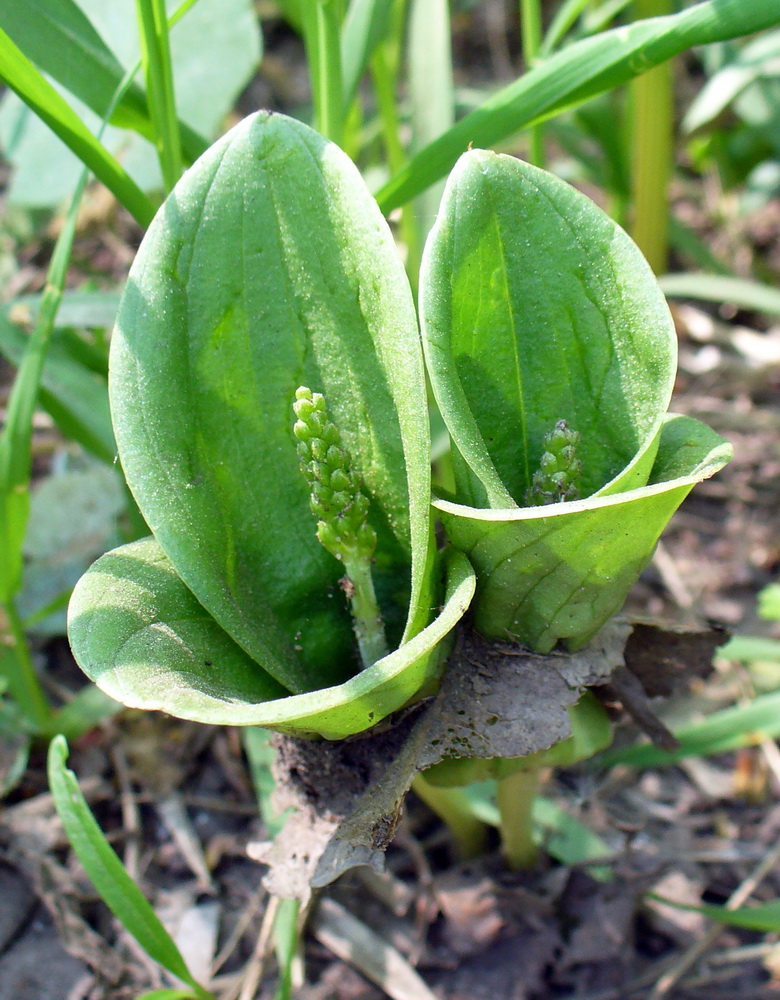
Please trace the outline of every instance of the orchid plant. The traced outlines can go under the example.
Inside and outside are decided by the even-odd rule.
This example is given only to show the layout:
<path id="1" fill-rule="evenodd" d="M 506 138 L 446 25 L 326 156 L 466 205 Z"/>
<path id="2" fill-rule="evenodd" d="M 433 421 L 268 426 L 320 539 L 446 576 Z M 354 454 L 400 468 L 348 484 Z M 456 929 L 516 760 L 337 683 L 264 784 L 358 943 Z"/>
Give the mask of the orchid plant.
<path id="1" fill-rule="evenodd" d="M 340 149 L 301 123 L 277 114 L 257 113 L 225 135 L 186 173 L 158 212 L 131 268 L 111 347 L 110 401 L 122 466 L 153 535 L 103 555 L 81 580 L 72 598 L 68 629 L 77 661 L 103 690 L 131 707 L 161 709 L 178 717 L 339 739 L 364 731 L 398 709 L 436 690 L 456 627 L 471 606 L 476 628 L 489 636 L 513 635 L 536 651 L 584 644 L 621 605 L 669 518 L 692 486 L 728 461 L 729 446 L 695 419 L 666 416 L 675 368 L 674 333 L 667 307 L 649 268 L 626 234 L 589 200 L 553 176 L 505 155 L 470 149 L 454 169 L 424 255 L 418 289 L 427 369 L 452 440 L 454 493 L 432 497 L 425 368 L 413 297 L 389 228 L 354 165 Z M 449 545 L 436 551 L 432 511 L 444 523 Z"/>

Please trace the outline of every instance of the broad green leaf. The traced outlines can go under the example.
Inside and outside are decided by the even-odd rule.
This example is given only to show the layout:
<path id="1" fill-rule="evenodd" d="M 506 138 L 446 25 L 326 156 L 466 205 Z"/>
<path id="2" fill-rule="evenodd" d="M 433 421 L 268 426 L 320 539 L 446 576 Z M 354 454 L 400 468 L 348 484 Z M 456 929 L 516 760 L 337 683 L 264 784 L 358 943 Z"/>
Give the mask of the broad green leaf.
<path id="1" fill-rule="evenodd" d="M 745 705 L 739 705 L 716 712 L 703 721 L 679 729 L 674 734 L 681 745 L 677 750 L 666 751 L 652 745 L 639 745 L 607 752 L 594 762 L 600 767 L 607 767 L 618 763 L 638 767 L 653 767 L 666 765 L 693 756 L 703 756 L 730 751 L 741 747 L 757 745 L 767 739 L 774 739 L 780 736 L 780 693 L 775 692 L 758 697 Z"/>
<path id="2" fill-rule="evenodd" d="M 582 497 L 640 486 L 648 481 L 661 423 L 672 395 L 677 344 L 670 314 L 644 259 L 629 237 L 586 197 L 556 177 L 513 158 L 476 149 L 463 155 L 449 179 L 437 221 L 427 244 L 421 272 L 420 311 L 429 372 L 436 397 L 460 459 L 456 464 L 457 496 L 465 503 L 507 508 L 522 503 L 542 456 L 544 436 L 563 418 L 581 435 Z"/>
<path id="3" fill-rule="evenodd" d="M 193 598 L 155 541 L 148 539 L 119 548 L 99 559 L 76 587 L 70 609 L 69 634 L 78 663 L 103 691 L 129 707 L 163 710 L 174 716 L 212 724 L 260 726 L 301 735 L 319 734 L 329 739 L 341 739 L 373 726 L 437 680 L 442 666 L 442 642 L 464 614 L 474 592 L 474 576 L 465 558 L 454 553 L 449 572 L 445 606 L 433 622 L 403 646 L 344 683 L 305 694 L 290 696 L 241 650 Z"/>
<path id="4" fill-rule="evenodd" d="M 193 986 L 198 997 L 206 998 L 211 996 L 195 983 L 176 946 L 101 831 L 84 798 L 74 773 L 66 768 L 68 746 L 64 736 L 56 736 L 50 744 L 48 758 L 48 778 L 55 805 L 70 843 L 85 871 L 106 904 L 122 925 L 136 940 L 149 956 L 178 978 Z"/>
<path id="5" fill-rule="evenodd" d="M 469 145 L 492 146 L 518 131 L 625 83 L 655 66 L 692 47 L 753 33 L 780 23 L 780 0 L 708 0 L 676 14 L 636 22 L 575 43 L 554 54 L 493 96 L 442 136 L 415 154 L 378 194 L 378 202 L 386 213 L 410 200 L 445 174 Z"/>
<path id="6" fill-rule="evenodd" d="M 79 158 L 109 189 L 142 226 L 147 226 L 153 215 L 153 207 L 151 202 L 118 162 L 92 134 L 65 100 L 42 75 L 4 31 L 0 30 L 0 77 L 73 151 Z"/>
<path id="7" fill-rule="evenodd" d="M 147 522 L 186 585 L 248 655 L 292 691 L 305 691 L 344 679 L 354 671 L 351 625 L 337 595 L 342 566 L 319 545 L 292 432 L 294 391 L 301 384 L 322 392 L 372 503 L 370 519 L 379 537 L 375 570 L 379 601 L 395 642 L 418 631 L 429 618 L 430 491 L 429 438 L 422 360 L 411 293 L 390 232 L 358 173 L 343 152 L 304 125 L 280 115 L 259 112 L 234 128 L 186 174 L 155 218 L 131 270 L 112 342 L 110 392 L 115 429 L 125 474 Z"/>
<path id="8" fill-rule="evenodd" d="M 650 559 L 656 542 L 673 513 L 694 485 L 719 470 L 731 458 L 731 446 L 703 424 L 684 416 L 669 416 L 663 427 L 658 454 L 648 486 L 612 495 L 598 495 L 584 500 L 519 509 L 495 510 L 467 507 L 443 500 L 433 501 L 452 543 L 469 558 L 477 573 L 479 585 L 474 607 L 476 628 L 488 635 L 504 636 L 508 631 L 539 652 L 549 652 L 560 639 L 572 648 L 583 646 L 622 605 L 628 591 Z"/>
<path id="9" fill-rule="evenodd" d="M 748 280 L 717 274 L 680 273 L 665 275 L 659 278 L 659 284 L 663 292 L 671 298 L 688 298 L 720 303 L 730 303 L 742 308 L 772 315 L 780 315 L 780 291 L 772 287 Z"/>

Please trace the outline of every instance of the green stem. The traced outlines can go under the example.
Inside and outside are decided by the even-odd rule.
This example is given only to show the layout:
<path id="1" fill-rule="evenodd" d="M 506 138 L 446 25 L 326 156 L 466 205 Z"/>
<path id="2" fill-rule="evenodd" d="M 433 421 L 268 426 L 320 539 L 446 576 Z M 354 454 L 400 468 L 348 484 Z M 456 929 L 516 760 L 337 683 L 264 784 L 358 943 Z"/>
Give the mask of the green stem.
<path id="1" fill-rule="evenodd" d="M 400 122 L 395 92 L 396 74 L 392 69 L 383 45 L 379 45 L 376 50 L 370 65 L 378 111 L 382 125 L 382 132 L 388 164 L 393 175 L 402 168 L 406 160 L 406 154 L 400 139 Z M 413 206 L 408 203 L 401 208 L 400 232 L 407 252 L 407 271 L 415 298 L 417 293 L 418 271 L 416 264 L 421 257 L 420 237 Z"/>
<path id="2" fill-rule="evenodd" d="M 136 4 L 140 30 L 142 61 L 148 96 L 150 114 L 155 134 L 155 142 L 166 192 L 170 192 L 181 176 L 183 169 L 179 125 L 176 113 L 173 74 L 168 29 L 164 0 L 136 0 Z"/>
<path id="3" fill-rule="evenodd" d="M 498 781 L 497 800 L 500 813 L 500 827 L 503 851 L 508 867 L 512 870 L 520 870 L 532 867 L 537 860 L 537 848 L 533 838 L 533 805 L 538 786 L 540 770 L 534 767 L 514 773 Z"/>
<path id="4" fill-rule="evenodd" d="M 364 669 L 369 667 L 387 654 L 388 650 L 382 619 L 375 593 L 370 560 L 358 557 L 353 559 L 344 558 L 345 571 L 350 582 L 350 606 L 353 619 L 353 625 Z"/>
<path id="5" fill-rule="evenodd" d="M 438 787 L 428 782 L 423 774 L 419 774 L 413 779 L 412 790 L 445 824 L 453 837 L 459 856 L 464 859 L 476 857 L 484 851 L 487 841 L 487 826 L 475 816 L 465 792 L 459 788 Z"/>
<path id="6" fill-rule="evenodd" d="M 342 144 L 344 115 L 342 91 L 339 6 L 335 0 L 306 0 L 302 7 L 305 45 L 311 80 L 314 106 L 318 130 L 325 136 L 338 144 Z"/>
<path id="7" fill-rule="evenodd" d="M 657 275 L 667 271 L 668 255 L 669 203 L 668 190 L 673 168 L 673 121 L 674 117 L 673 62 L 667 61 L 635 79 L 631 85 L 632 117 L 632 131 L 631 140 L 633 221 L 631 234 Z M 634 10 L 637 17 L 643 19 L 672 13 L 672 0 L 634 0 Z"/>
<path id="8" fill-rule="evenodd" d="M 8 690 L 18 707 L 38 735 L 50 734 L 53 711 L 40 685 L 24 633 L 21 621 L 16 610 L 14 602 L 10 600 L 3 607 L 5 619 L 5 628 L 0 629 L 0 668 L 8 683 Z"/>
<path id="9" fill-rule="evenodd" d="M 541 4 L 540 0 L 520 0 L 520 10 L 522 34 L 522 51 L 526 73 L 533 67 L 539 57 L 542 44 L 542 23 Z M 542 125 L 534 125 L 529 130 L 529 161 L 539 167 L 544 167 L 546 161 L 544 145 L 544 129 Z"/>

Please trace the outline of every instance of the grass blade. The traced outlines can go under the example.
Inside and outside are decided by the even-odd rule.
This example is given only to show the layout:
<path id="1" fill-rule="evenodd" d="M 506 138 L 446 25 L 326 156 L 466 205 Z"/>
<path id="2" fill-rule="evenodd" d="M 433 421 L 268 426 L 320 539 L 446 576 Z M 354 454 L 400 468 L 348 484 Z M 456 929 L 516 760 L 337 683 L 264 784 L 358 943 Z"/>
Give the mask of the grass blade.
<path id="1" fill-rule="evenodd" d="M 385 213 L 411 199 L 447 173 L 458 157 L 472 143 L 478 147 L 489 147 L 526 127 L 559 113 L 605 91 L 623 84 L 691 47 L 724 40 L 759 31 L 780 22 L 780 0 L 708 0 L 681 13 L 639 22 L 575 43 L 554 55 L 496 94 L 439 138 L 413 156 L 378 193 L 378 200 Z"/>
<path id="2" fill-rule="evenodd" d="M 32 62 L 68 90 L 102 118 L 111 104 L 126 71 L 74 0 L 28 0 L 24 3 L 10 3 L 0 6 L 0 27 Z M 141 87 L 132 82 L 111 116 L 111 124 L 135 131 L 154 142 L 154 131 L 150 120 L 146 97 Z M 191 163 L 208 147 L 207 141 L 184 123 L 180 123 L 183 153 Z M 171 26 L 193 6 L 195 0 L 190 0 L 179 8 L 171 19 Z"/>
<path id="3" fill-rule="evenodd" d="M 309 66 L 317 126 L 320 133 L 340 145 L 342 139 L 344 115 L 343 110 L 340 29 L 336 0 L 310 0 L 302 8 L 305 47 Z"/>
<path id="4" fill-rule="evenodd" d="M 775 901 L 768 903 L 730 909 L 724 906 L 710 905 L 706 904 L 698 905 L 681 903 L 652 893 L 650 898 L 669 906 L 679 909 L 701 913 L 714 920 L 723 924 L 766 933 L 777 933 L 780 929 L 780 901 Z"/>
<path id="5" fill-rule="evenodd" d="M 425 148 L 454 125 L 454 92 L 449 5 L 447 0 L 412 0 L 409 13 L 408 48 L 409 88 L 414 149 Z M 420 195 L 415 206 L 421 237 L 433 227 L 444 186 L 442 181 Z M 410 262 L 409 271 L 417 270 L 420 262 Z"/>
<path id="6" fill-rule="evenodd" d="M 721 303 L 729 303 L 741 308 L 771 315 L 780 315 L 780 290 L 748 280 L 716 274 L 679 273 L 665 275 L 659 278 L 659 283 L 665 295 L 672 298 L 686 298 Z"/>
<path id="7" fill-rule="evenodd" d="M 154 130 L 154 142 L 157 150 L 166 192 L 170 192 L 182 174 L 181 144 L 175 107 L 173 76 L 166 12 L 163 0 L 136 0 L 141 44 L 142 62 L 149 98 L 151 118 Z"/>
<path id="8" fill-rule="evenodd" d="M 390 20 L 394 0 L 352 0 L 343 25 L 341 35 L 342 90 L 345 114 L 355 96 L 360 79 L 367 67 L 376 48 L 385 36 Z"/>
<path id="9" fill-rule="evenodd" d="M 541 43 L 539 53 L 540 57 L 547 57 L 558 48 L 561 42 L 590 2 L 590 0 L 565 0 L 557 10 Z"/>
<path id="10" fill-rule="evenodd" d="M 90 132 L 62 96 L 55 90 L 5 32 L 0 29 L 0 77 L 69 147 L 79 158 L 109 189 L 143 227 L 148 226 L 154 214 L 154 205 L 116 160 Z"/>
<path id="11" fill-rule="evenodd" d="M 674 734 L 681 745 L 674 751 L 665 751 L 651 745 L 641 745 L 607 752 L 594 760 L 599 767 L 607 767 L 618 763 L 639 767 L 654 767 L 672 763 L 693 756 L 702 756 L 725 752 L 742 747 L 756 745 L 767 739 L 773 739 L 780 735 L 780 691 L 758 697 L 748 704 L 732 707 L 715 713 L 701 723 L 685 727 Z"/>
<path id="12" fill-rule="evenodd" d="M 48 758 L 48 778 L 56 809 L 68 839 L 84 869 L 103 900 L 122 925 L 152 958 L 175 976 L 190 985 L 197 996 L 205 1000 L 212 996 L 194 981 L 176 945 L 104 836 L 82 794 L 74 773 L 66 768 L 68 746 L 64 736 L 58 735 L 50 743 Z"/>

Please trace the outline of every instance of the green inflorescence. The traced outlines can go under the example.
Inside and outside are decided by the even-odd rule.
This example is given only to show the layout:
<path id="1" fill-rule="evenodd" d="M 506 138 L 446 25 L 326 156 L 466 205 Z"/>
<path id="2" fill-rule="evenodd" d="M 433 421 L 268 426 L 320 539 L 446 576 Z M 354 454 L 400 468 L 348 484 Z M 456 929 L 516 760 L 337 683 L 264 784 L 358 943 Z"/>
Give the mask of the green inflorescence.
<path id="1" fill-rule="evenodd" d="M 373 586 L 371 562 L 377 543 L 376 533 L 368 522 L 369 500 L 362 491 L 359 478 L 353 469 L 349 453 L 342 443 L 338 428 L 328 418 L 324 396 L 305 387 L 298 387 L 293 405 L 296 420 L 293 428 L 301 467 L 310 487 L 310 507 L 317 520 L 317 538 L 327 551 L 344 563 L 349 583 L 345 589 L 349 595 L 355 630 L 364 666 L 369 666 L 387 653 L 384 630 Z"/>
<path id="2" fill-rule="evenodd" d="M 333 555 L 342 561 L 351 558 L 371 559 L 376 546 L 376 534 L 367 521 L 369 502 L 361 490 L 359 478 L 352 469 L 350 455 L 342 443 L 338 428 L 328 419 L 324 397 L 305 387 L 299 387 L 293 407 L 297 419 L 293 429 L 298 442 L 297 449 L 302 469 L 309 483 L 311 494 L 310 504 L 312 512 L 318 519 L 317 534 L 322 545 Z"/>
<path id="3" fill-rule="evenodd" d="M 544 450 L 539 468 L 534 474 L 531 486 L 525 494 L 525 503 L 529 506 L 538 506 L 579 499 L 582 465 L 575 451 L 580 439 L 579 433 L 571 429 L 566 420 L 558 420 L 553 430 L 543 437 Z"/>

